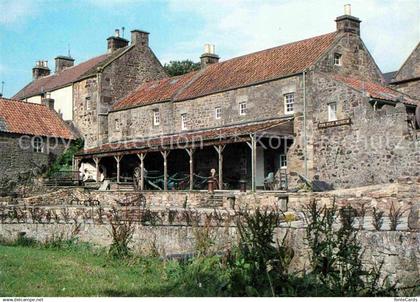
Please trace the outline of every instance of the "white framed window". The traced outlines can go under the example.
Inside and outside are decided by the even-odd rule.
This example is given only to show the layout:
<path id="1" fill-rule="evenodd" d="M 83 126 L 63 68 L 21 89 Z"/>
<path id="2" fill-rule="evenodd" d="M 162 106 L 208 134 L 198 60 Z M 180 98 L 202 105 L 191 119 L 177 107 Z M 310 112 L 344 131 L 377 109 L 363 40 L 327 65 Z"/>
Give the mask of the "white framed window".
<path id="1" fill-rule="evenodd" d="M 284 104 L 285 112 L 286 114 L 290 114 L 294 113 L 294 93 L 286 93 L 288 94 L 284 94 Z"/>
<path id="2" fill-rule="evenodd" d="M 343 65 L 342 64 L 342 55 L 338 53 L 334 53 L 334 65 L 339 66 Z"/>
<path id="3" fill-rule="evenodd" d="M 38 137 L 34 137 L 33 142 L 33 151 L 36 153 L 42 153 L 43 151 L 43 142 L 42 138 Z"/>
<path id="4" fill-rule="evenodd" d="M 120 124 L 119 119 L 115 119 L 114 123 L 115 121 L 115 130 L 118 131 L 120 130 Z"/>
<path id="5" fill-rule="evenodd" d="M 85 106 L 86 110 L 91 110 L 91 99 L 90 97 L 86 97 L 85 100 Z"/>
<path id="6" fill-rule="evenodd" d="M 222 113 L 221 107 L 216 107 L 215 110 L 215 119 L 221 119 L 221 111 Z"/>
<path id="7" fill-rule="evenodd" d="M 337 120 L 337 103 L 335 102 L 333 102 L 328 104 L 328 121 L 333 121 Z"/>
<path id="8" fill-rule="evenodd" d="M 160 112 L 158 110 L 154 110 L 153 113 L 153 125 L 156 126 L 160 125 Z"/>
<path id="9" fill-rule="evenodd" d="M 280 157 L 280 168 L 287 168 L 287 155 L 285 154 L 281 154 Z"/>
<path id="10" fill-rule="evenodd" d="M 182 130 L 186 130 L 187 128 L 187 115 L 186 113 L 182 113 L 181 116 L 181 128 Z"/>
<path id="11" fill-rule="evenodd" d="M 247 103 L 245 102 L 240 102 L 239 105 L 239 114 L 242 115 L 246 115 L 247 113 Z"/>

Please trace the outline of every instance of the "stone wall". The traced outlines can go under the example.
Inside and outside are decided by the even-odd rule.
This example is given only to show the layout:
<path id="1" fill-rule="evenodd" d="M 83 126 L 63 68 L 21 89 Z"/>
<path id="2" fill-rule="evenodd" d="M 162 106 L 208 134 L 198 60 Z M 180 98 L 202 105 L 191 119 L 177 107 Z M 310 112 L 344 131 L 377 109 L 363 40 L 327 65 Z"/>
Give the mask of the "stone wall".
<path id="1" fill-rule="evenodd" d="M 187 130 L 197 130 L 255 121 L 285 116 L 284 105 L 284 94 L 295 92 L 294 107 L 295 112 L 302 112 L 302 95 L 301 76 L 294 76 L 254 86 L 236 89 L 191 100 L 176 102 L 165 102 L 109 113 L 108 118 L 108 124 L 109 142 L 129 140 L 135 138 L 139 138 L 185 132 L 181 127 L 181 114 L 187 113 Z M 160 112 L 160 126 L 153 126 L 153 113 L 156 109 Z M 247 102 L 247 115 L 239 115 L 239 102 Z M 220 120 L 215 118 L 215 107 L 220 107 L 222 111 Z"/>
<path id="2" fill-rule="evenodd" d="M 43 152 L 37 153 L 33 151 L 32 142 L 32 137 L 13 134 L 2 133 L 0 136 L 0 172 L 1 170 L 0 181 L 4 179 L 17 181 L 19 174 L 24 174 L 28 177 L 40 172 L 44 169 L 56 158 L 64 151 L 67 143 L 65 140 L 50 138 L 52 139 L 43 138 L 44 146 Z"/>
<path id="3" fill-rule="evenodd" d="M 317 200 L 319 205 L 330 205 L 334 202 L 341 207 L 350 204 L 358 209 L 361 204 L 365 204 L 367 211 L 365 217 L 358 216 L 354 227 L 360 229 L 358 238 L 365 251 L 362 256 L 366 266 L 377 265 L 384 259 L 383 274 L 404 282 L 416 280 L 419 276 L 420 253 L 418 249 L 420 238 L 418 219 L 419 210 L 417 201 L 420 197 L 420 180 L 401 179 L 400 182 L 386 186 L 374 186 L 321 193 L 301 193 L 289 194 L 287 203 L 279 193 L 243 193 L 225 194 L 223 208 L 200 207 L 203 201 L 212 197 L 206 192 L 143 192 L 146 205 L 132 202 L 138 200 L 136 193 L 90 192 L 83 190 L 62 190 L 17 201 L 6 198 L 0 199 L 0 236 L 10 239 L 16 238 L 20 232 L 25 232 L 27 236 L 43 241 L 50 239 L 54 236 L 77 236 L 80 240 L 103 246 L 109 246 L 112 240 L 109 232 L 110 228 L 107 218 L 112 206 L 122 212 L 137 217 L 132 246 L 135 251 L 144 251 L 154 246 L 164 255 L 194 252 L 197 234 L 206 228 L 210 229 L 210 237 L 215 243 L 214 249 L 220 251 L 236 243 L 238 238 L 235 222 L 236 212 L 225 203 L 235 195 L 236 201 L 236 210 L 240 206 L 278 206 L 284 210 L 286 215 L 294 218 L 282 222 L 277 230 L 277 238 L 282 239 L 287 232 L 286 242 L 295 250 L 295 257 L 292 263 L 292 270 L 308 269 L 309 250 L 305 242 L 305 221 L 301 210 L 312 200 Z M 379 232 L 372 227 L 371 210 L 373 206 L 386 211 L 386 216 L 392 203 L 406 210 L 396 231 L 389 231 L 389 220 L 385 219 L 383 228 Z M 414 223 L 406 223 L 414 213 L 418 216 Z M 36 218 L 35 210 L 44 213 Z M 4 215 L 7 211 L 18 215 Z M 64 213 L 68 215 L 66 220 Z"/>
<path id="4" fill-rule="evenodd" d="M 339 82 L 334 81 L 323 75 L 315 73 L 312 78 L 313 82 L 310 93 L 313 104 L 309 111 L 313 121 L 313 127 L 311 141 L 313 145 L 313 169 L 311 175 L 332 184 L 337 188 L 346 188 L 374 184 L 395 182 L 398 177 L 405 176 L 418 177 L 420 172 L 420 138 L 409 126 L 407 122 L 407 112 L 405 106 L 400 103 L 394 107 L 390 105 L 374 108 L 369 102 L 369 98 Z M 337 119 L 351 118 L 351 125 L 346 125 L 321 129 L 317 127 L 318 123 L 328 121 L 327 108 L 329 102 L 337 102 Z"/>
<path id="5" fill-rule="evenodd" d="M 418 78 L 413 80 L 390 85 L 391 87 L 406 94 L 411 95 L 410 96 L 419 100 L 420 98 L 420 79 Z"/>

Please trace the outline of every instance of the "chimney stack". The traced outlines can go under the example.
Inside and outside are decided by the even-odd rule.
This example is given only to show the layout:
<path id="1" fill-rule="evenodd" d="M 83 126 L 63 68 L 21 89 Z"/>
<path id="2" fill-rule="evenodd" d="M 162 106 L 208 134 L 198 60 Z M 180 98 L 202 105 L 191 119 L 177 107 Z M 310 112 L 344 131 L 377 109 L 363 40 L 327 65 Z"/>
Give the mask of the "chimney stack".
<path id="1" fill-rule="evenodd" d="M 149 44 L 149 34 L 148 32 L 136 29 L 131 31 L 131 45 L 145 46 L 146 48 Z"/>
<path id="2" fill-rule="evenodd" d="M 204 47 L 204 53 L 200 56 L 201 64 L 201 68 L 203 69 L 207 67 L 207 66 L 211 64 L 218 63 L 220 58 L 219 57 L 219 56 L 215 54 L 215 45 L 211 44 L 205 44 Z"/>
<path id="3" fill-rule="evenodd" d="M 351 5 L 347 3 L 344 7 L 344 15 L 337 17 L 335 21 L 336 21 L 337 31 L 339 32 L 352 33 L 357 35 L 360 36 L 360 25 L 361 21 L 357 18 L 351 15 Z"/>
<path id="4" fill-rule="evenodd" d="M 72 57 L 68 56 L 57 56 L 55 59 L 55 73 L 61 72 L 63 70 L 70 67 L 74 66 L 74 61 L 75 61 Z"/>
<path id="5" fill-rule="evenodd" d="M 33 80 L 36 80 L 42 77 L 44 77 L 50 75 L 50 70 L 48 67 L 48 61 L 46 61 L 40 60 L 36 62 L 36 66 L 32 69 Z"/>
<path id="6" fill-rule="evenodd" d="M 120 33 L 119 29 L 115 29 L 115 35 L 108 38 L 107 41 L 107 47 L 108 53 L 111 53 L 118 49 L 125 47 L 128 45 L 129 41 L 125 39 L 120 37 Z"/>
<path id="7" fill-rule="evenodd" d="M 54 110 L 54 103 L 55 103 L 54 99 L 51 98 L 51 95 L 48 91 L 42 99 L 41 98 L 41 103 L 42 105 L 46 105 L 50 110 Z"/>

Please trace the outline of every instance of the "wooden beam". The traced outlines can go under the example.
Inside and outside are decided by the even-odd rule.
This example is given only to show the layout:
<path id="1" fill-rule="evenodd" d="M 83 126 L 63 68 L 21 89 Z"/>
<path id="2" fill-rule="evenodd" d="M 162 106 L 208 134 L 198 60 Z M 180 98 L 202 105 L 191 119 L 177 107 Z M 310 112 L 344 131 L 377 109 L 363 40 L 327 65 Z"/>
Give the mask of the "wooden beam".
<path id="1" fill-rule="evenodd" d="M 168 187 L 168 182 L 167 165 L 167 158 L 170 152 L 171 151 L 165 150 L 163 151 L 161 151 L 162 157 L 163 155 L 164 163 L 164 191 L 167 191 Z"/>
<path id="2" fill-rule="evenodd" d="M 100 158 L 96 157 L 93 157 L 94 163 L 95 161 L 96 171 L 96 182 L 98 183 L 100 181 L 100 177 L 99 166 Z"/>
<path id="3" fill-rule="evenodd" d="M 251 149 L 251 163 L 252 171 L 251 175 L 252 179 L 252 191 L 255 192 L 256 190 L 256 164 L 257 166 L 256 157 L 256 148 L 257 142 L 255 134 L 252 134 L 250 135 L 251 139 L 251 143 L 247 142 L 248 145 Z"/>
<path id="4" fill-rule="evenodd" d="M 136 155 L 140 158 L 140 190 L 143 191 L 144 189 L 144 183 L 145 179 L 144 174 L 144 160 L 147 154 L 148 153 L 141 153 Z"/>
<path id="5" fill-rule="evenodd" d="M 120 183 L 120 162 L 123 156 L 121 155 L 117 155 L 119 156 L 114 156 L 115 159 L 117 163 L 117 183 Z"/>
<path id="6" fill-rule="evenodd" d="M 193 161 L 193 157 L 194 149 L 190 148 L 191 149 L 185 149 L 185 150 L 188 154 L 190 159 L 189 160 L 189 164 L 190 172 L 189 170 L 190 175 L 188 176 L 190 176 L 189 180 L 190 184 L 190 191 L 193 190 L 193 180 L 194 182 L 193 173 L 193 165 L 194 165 Z"/>
<path id="7" fill-rule="evenodd" d="M 223 189 L 223 155 L 222 153 L 225 148 L 225 145 L 217 145 L 219 146 L 214 146 L 214 147 L 218 154 L 218 175 L 219 189 Z"/>

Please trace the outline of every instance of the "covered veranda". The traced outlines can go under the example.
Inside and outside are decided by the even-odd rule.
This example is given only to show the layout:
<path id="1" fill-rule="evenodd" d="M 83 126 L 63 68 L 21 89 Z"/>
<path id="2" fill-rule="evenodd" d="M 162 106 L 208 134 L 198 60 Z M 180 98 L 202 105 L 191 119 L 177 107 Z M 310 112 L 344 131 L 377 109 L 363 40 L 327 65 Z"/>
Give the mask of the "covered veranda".
<path id="1" fill-rule="evenodd" d="M 184 132 L 166 136 L 146 138 L 125 142 L 107 144 L 95 149 L 89 149 L 75 156 L 75 164 L 77 168 L 84 162 L 89 162 L 96 167 L 96 182 L 107 181 L 112 184 L 131 185 L 138 190 L 161 190 L 165 191 L 180 190 L 252 190 L 276 190 L 283 191 L 287 189 L 287 156 L 288 150 L 293 141 L 293 119 L 276 119 L 190 132 Z"/>

